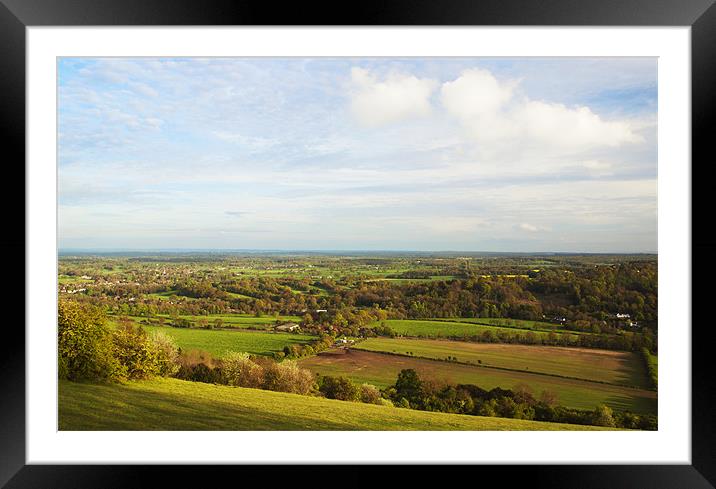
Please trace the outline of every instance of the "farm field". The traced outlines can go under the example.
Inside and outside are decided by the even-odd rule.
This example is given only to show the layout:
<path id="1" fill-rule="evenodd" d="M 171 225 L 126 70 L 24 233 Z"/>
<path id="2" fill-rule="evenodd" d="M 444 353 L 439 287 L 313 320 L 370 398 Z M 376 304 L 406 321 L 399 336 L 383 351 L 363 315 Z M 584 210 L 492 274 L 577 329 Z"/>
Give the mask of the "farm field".
<path id="1" fill-rule="evenodd" d="M 273 316 L 265 316 L 257 317 L 253 315 L 241 314 L 211 314 L 207 315 L 179 315 L 178 318 L 189 320 L 196 324 L 197 320 L 205 319 L 212 323 L 218 319 L 222 321 L 222 327 L 233 327 L 242 328 L 259 325 L 273 326 L 277 319 L 281 321 L 289 321 L 298 322 L 302 319 L 297 316 L 284 315 L 275 317 Z M 167 319 L 171 318 L 167 315 L 159 315 Z"/>
<path id="2" fill-rule="evenodd" d="M 485 325 L 503 327 L 507 328 L 543 331 L 550 332 L 548 331 L 562 332 L 572 334 L 592 334 L 587 332 L 572 331 L 562 328 L 558 324 L 541 321 L 528 320 L 505 318 L 464 318 L 455 317 L 451 318 L 435 318 L 430 320 L 439 321 L 443 321 Z"/>
<path id="3" fill-rule="evenodd" d="M 264 316 L 256 317 L 255 315 L 241 314 L 210 314 L 208 315 L 178 315 L 177 318 L 188 320 L 196 327 L 198 327 L 198 321 L 205 319 L 208 323 L 213 325 L 216 320 L 220 319 L 222 323 L 220 328 L 260 329 L 263 330 L 272 329 L 277 320 L 288 322 L 298 322 L 302 319 L 298 316 L 284 315 L 276 317 L 272 316 Z M 127 316 L 134 321 L 143 325 L 152 324 L 156 324 L 156 318 L 160 317 L 169 322 L 172 320 L 171 316 L 166 314 L 159 314 L 153 317 L 133 316 Z M 111 316 L 110 321 L 116 322 L 117 316 Z"/>
<path id="4" fill-rule="evenodd" d="M 489 331 L 496 334 L 499 332 L 509 335 L 513 335 L 517 333 L 525 334 L 529 332 L 534 334 L 538 337 L 546 337 L 549 333 L 527 329 L 522 329 L 511 327 L 504 327 L 494 326 L 465 322 L 452 322 L 444 320 L 386 320 L 374 323 L 374 325 L 382 323 L 391 328 L 395 333 L 406 336 L 425 337 L 449 337 L 472 336 L 480 335 L 485 331 Z M 562 335 L 561 333 L 555 333 L 559 339 Z M 573 333 L 563 333 L 571 335 Z"/>
<path id="5" fill-rule="evenodd" d="M 444 360 L 448 357 L 457 357 L 457 362 L 496 367 L 577 378 L 643 388 L 649 388 L 649 381 L 642 357 L 635 353 L 593 349 L 507 344 L 490 344 L 440 340 L 378 338 L 370 338 L 358 344 L 353 348 L 370 351 L 401 354 L 411 352 L 413 356 L 440 360 Z"/>
<path id="6" fill-rule="evenodd" d="M 603 428 L 512 419 L 427 412 L 320 398 L 268 391 L 214 385 L 170 379 L 156 379 L 122 384 L 91 384 L 60 381 L 59 386 L 59 430 L 66 430 L 286 430 L 312 430 L 317 431 L 340 430 L 567 430 L 589 431 Z"/>
<path id="7" fill-rule="evenodd" d="M 521 384 L 527 384 L 538 397 L 543 389 L 557 393 L 559 404 L 569 407 L 581 409 L 593 409 L 599 404 L 605 404 L 616 410 L 627 410 L 637 413 L 656 414 L 657 408 L 656 392 L 652 391 L 530 373 L 509 371 L 463 364 L 357 350 L 334 350 L 322 353 L 316 356 L 299 360 L 299 365 L 321 375 L 344 376 L 358 383 L 367 382 L 383 388 L 394 383 L 401 369 L 416 369 L 422 378 L 428 378 L 456 383 L 474 384 L 484 389 L 498 387 L 509 389 Z"/>
<path id="8" fill-rule="evenodd" d="M 284 346 L 294 344 L 304 344 L 314 339 L 314 336 L 285 333 L 277 333 L 244 331 L 193 329 L 142 325 L 149 332 L 160 331 L 174 338 L 180 348 L 187 350 L 198 349 L 204 350 L 217 357 L 221 357 L 226 351 L 234 351 L 260 355 L 268 355 L 273 352 L 282 350 Z"/>

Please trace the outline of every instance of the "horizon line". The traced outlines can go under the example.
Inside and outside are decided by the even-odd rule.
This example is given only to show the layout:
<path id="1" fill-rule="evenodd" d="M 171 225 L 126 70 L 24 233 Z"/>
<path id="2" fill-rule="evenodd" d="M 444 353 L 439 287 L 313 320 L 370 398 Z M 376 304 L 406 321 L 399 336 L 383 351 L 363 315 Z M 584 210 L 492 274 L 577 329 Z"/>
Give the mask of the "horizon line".
<path id="1" fill-rule="evenodd" d="M 459 250 L 439 249 L 429 250 L 407 249 L 293 249 L 271 248 L 88 248 L 78 248 L 69 247 L 57 249 L 58 253 L 77 252 L 112 252 L 116 253 L 127 252 L 137 253 L 144 252 L 182 253 L 195 252 L 258 252 L 275 253 L 279 252 L 318 253 L 368 253 L 372 252 L 379 253 L 474 253 L 497 254 L 557 254 L 588 255 L 658 255 L 657 251 L 609 251 L 605 252 L 583 251 L 501 251 L 479 250 Z"/>

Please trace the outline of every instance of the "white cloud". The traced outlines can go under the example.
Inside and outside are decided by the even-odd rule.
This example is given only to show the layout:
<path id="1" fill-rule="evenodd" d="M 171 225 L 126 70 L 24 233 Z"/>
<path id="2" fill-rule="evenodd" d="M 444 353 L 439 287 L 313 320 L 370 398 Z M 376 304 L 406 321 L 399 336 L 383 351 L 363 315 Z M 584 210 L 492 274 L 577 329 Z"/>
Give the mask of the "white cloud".
<path id="1" fill-rule="evenodd" d="M 642 137 L 635 132 L 636 128 L 627 121 L 606 121 L 586 106 L 568 107 L 562 104 L 539 101 L 516 95 L 517 81 L 500 81 L 487 70 L 471 69 L 464 71 L 456 80 L 444 83 L 441 89 L 441 101 L 447 112 L 458 119 L 484 152 L 526 150 L 540 150 L 553 153 L 580 152 L 600 147 L 617 147 L 623 144 L 643 142 Z"/>
<path id="2" fill-rule="evenodd" d="M 370 127 L 383 125 L 413 117 L 422 117 L 431 114 L 430 96 L 437 86 L 435 80 L 425 79 L 420 79 L 414 76 L 394 73 L 389 75 L 384 81 L 380 81 L 367 70 L 355 67 L 351 71 L 351 78 L 353 86 L 353 91 L 351 95 L 351 113 L 363 124 Z"/>
<path id="3" fill-rule="evenodd" d="M 520 223 L 518 227 L 519 229 L 530 232 L 537 232 L 541 229 L 540 228 L 534 225 L 527 223 Z"/>
<path id="4" fill-rule="evenodd" d="M 487 70 L 477 69 L 471 69 L 463 72 L 459 78 L 451 82 L 444 83 L 441 89 L 442 103 L 449 112 L 464 120 L 469 120 L 476 117 L 485 117 L 494 116 L 512 97 L 516 82 L 500 84 L 496 78 Z"/>

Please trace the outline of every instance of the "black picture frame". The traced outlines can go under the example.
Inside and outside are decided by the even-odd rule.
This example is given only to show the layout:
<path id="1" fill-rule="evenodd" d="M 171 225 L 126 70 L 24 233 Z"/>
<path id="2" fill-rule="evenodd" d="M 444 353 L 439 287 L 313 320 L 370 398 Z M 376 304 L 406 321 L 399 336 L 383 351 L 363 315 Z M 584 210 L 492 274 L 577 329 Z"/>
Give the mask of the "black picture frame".
<path id="1" fill-rule="evenodd" d="M 387 25 L 410 26 L 420 25 L 603 26 L 691 26 L 692 109 L 692 262 L 707 263 L 716 250 L 716 240 L 707 226 L 695 226 L 699 219 L 708 223 L 713 200 L 707 197 L 716 173 L 711 153 L 716 117 L 716 0 L 523 0 L 423 0 L 363 1 L 350 3 L 296 2 L 279 3 L 241 0 L 189 1 L 185 0 L 0 0 L 0 128 L 5 154 L 13 155 L 3 165 L 8 184 L 2 194 L 5 201 L 5 218 L 17 231 L 7 229 L 0 241 L 5 256 L 25 255 L 24 214 L 17 212 L 19 196 L 10 191 L 12 187 L 24 195 L 25 169 L 25 29 L 30 26 L 103 26 L 170 25 L 201 26 L 224 25 Z M 715 487 L 716 471 L 716 391 L 709 375 L 712 345 L 708 340 L 708 324 L 692 316 L 692 465 L 565 465 L 473 466 L 465 468 L 486 482 L 492 474 L 512 485 L 581 488 L 688 488 Z M 10 488 L 29 487 L 142 487 L 149 484 L 150 476 L 160 475 L 165 484 L 180 481 L 179 486 L 189 485 L 192 480 L 218 480 L 236 475 L 247 481 L 249 467 L 219 466 L 114 466 L 55 466 L 25 465 L 25 339 L 17 319 L 5 325 L 4 346 L 0 361 L 0 445 L 0 485 Z M 313 468 L 291 466 L 270 469 L 271 481 L 299 480 Z M 711 286 L 692 283 L 693 313 L 702 312 L 710 298 Z M 422 477 L 425 466 L 411 468 L 411 478 Z M 258 475 L 267 473 L 267 467 L 250 468 Z M 20 277 L 19 260 L 7 258 L 19 268 L 12 273 Z M 361 468 L 364 477 L 371 472 Z"/>

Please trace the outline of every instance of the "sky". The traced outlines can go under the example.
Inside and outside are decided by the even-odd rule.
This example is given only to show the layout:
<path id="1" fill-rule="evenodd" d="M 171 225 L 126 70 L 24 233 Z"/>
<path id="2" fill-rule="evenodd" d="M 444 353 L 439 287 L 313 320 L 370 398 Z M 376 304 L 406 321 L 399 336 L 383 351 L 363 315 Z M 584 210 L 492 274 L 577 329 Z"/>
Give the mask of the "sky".
<path id="1" fill-rule="evenodd" d="M 59 245 L 61 249 L 198 249 L 365 250 L 657 253 L 657 58 L 60 58 L 58 62 L 58 191 Z"/>

